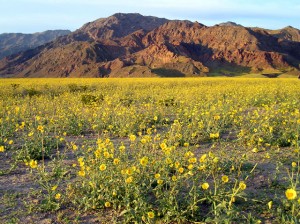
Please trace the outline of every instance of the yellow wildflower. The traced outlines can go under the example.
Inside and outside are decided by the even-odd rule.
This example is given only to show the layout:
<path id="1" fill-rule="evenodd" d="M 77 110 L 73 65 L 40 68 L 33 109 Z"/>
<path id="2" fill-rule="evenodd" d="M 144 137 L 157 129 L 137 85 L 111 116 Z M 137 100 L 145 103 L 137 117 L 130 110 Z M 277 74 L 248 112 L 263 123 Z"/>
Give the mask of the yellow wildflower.
<path id="1" fill-rule="evenodd" d="M 245 190 L 246 189 L 246 185 L 243 181 L 239 183 L 239 187 L 241 190 Z"/>
<path id="2" fill-rule="evenodd" d="M 219 159 L 218 157 L 215 157 L 213 160 L 214 163 L 218 163 Z"/>
<path id="3" fill-rule="evenodd" d="M 35 168 L 37 168 L 37 161 L 35 160 L 30 160 L 29 165 L 30 167 L 34 169 Z"/>
<path id="4" fill-rule="evenodd" d="M 225 176 L 222 176 L 222 179 L 223 183 L 227 183 L 229 180 L 228 176 L 227 175 L 223 175 Z"/>
<path id="5" fill-rule="evenodd" d="M 61 198 L 61 194 L 59 193 L 58 192 L 55 196 L 55 199 L 58 200 Z"/>
<path id="6" fill-rule="evenodd" d="M 196 163 L 197 162 L 197 158 L 195 157 L 191 158 L 187 161 L 190 163 Z"/>
<path id="7" fill-rule="evenodd" d="M 172 181 L 175 181 L 173 182 L 177 181 L 177 177 L 176 176 L 172 176 Z"/>
<path id="8" fill-rule="evenodd" d="M 189 166 L 188 164 L 188 169 L 191 170 L 192 170 L 194 166 L 191 164 Z"/>
<path id="9" fill-rule="evenodd" d="M 183 173 L 184 172 L 184 168 L 182 167 L 181 166 L 178 170 L 179 173 Z"/>
<path id="10" fill-rule="evenodd" d="M 44 131 L 44 127 L 40 125 L 38 125 L 37 130 L 41 132 L 42 134 Z"/>
<path id="11" fill-rule="evenodd" d="M 207 155 L 208 154 L 205 154 L 201 156 L 199 160 L 199 162 L 201 162 L 202 163 L 206 161 Z"/>
<path id="12" fill-rule="evenodd" d="M 143 138 L 142 137 L 141 142 L 142 144 L 146 144 L 147 143 L 147 139 Z"/>
<path id="13" fill-rule="evenodd" d="M 210 137 L 211 139 L 215 139 L 219 138 L 219 132 L 215 133 L 210 133 Z"/>
<path id="14" fill-rule="evenodd" d="M 109 202 L 105 202 L 104 206 L 107 208 L 111 207 L 111 203 Z"/>
<path id="15" fill-rule="evenodd" d="M 157 173 L 154 175 L 156 179 L 158 179 L 162 176 L 158 173 Z"/>
<path id="16" fill-rule="evenodd" d="M 272 207 L 272 201 L 269 201 L 267 204 L 269 209 L 273 208 Z"/>
<path id="17" fill-rule="evenodd" d="M 201 187 L 203 190 L 207 190 L 209 188 L 209 184 L 206 182 L 202 184 Z"/>
<path id="18" fill-rule="evenodd" d="M 101 164 L 99 167 L 100 171 L 102 171 L 106 170 L 106 165 L 105 164 Z"/>
<path id="19" fill-rule="evenodd" d="M 126 147 L 123 145 L 122 144 L 119 148 L 120 151 L 123 152 L 125 151 Z"/>
<path id="20" fill-rule="evenodd" d="M 116 165 L 119 164 L 120 160 L 121 159 L 115 158 L 113 162 L 115 166 Z"/>
<path id="21" fill-rule="evenodd" d="M 84 177 L 85 175 L 86 174 L 84 170 L 80 170 L 78 173 L 78 175 Z"/>
<path id="22" fill-rule="evenodd" d="M 134 142 L 136 140 L 136 136 L 134 135 L 130 135 L 129 138 L 131 142 Z"/>
<path id="23" fill-rule="evenodd" d="M 155 216 L 154 212 L 150 211 L 152 212 L 148 212 L 148 214 L 147 212 L 148 218 L 153 219 Z"/>
<path id="24" fill-rule="evenodd" d="M 106 151 L 103 153 L 103 154 L 105 158 L 109 158 L 110 157 L 110 153 Z"/>
<path id="25" fill-rule="evenodd" d="M 294 200 L 297 196 L 297 192 L 295 190 L 291 188 L 292 189 L 287 189 L 285 193 L 287 199 L 290 200 Z"/>
<path id="26" fill-rule="evenodd" d="M 166 143 L 161 143 L 160 146 L 161 149 L 164 150 L 168 147 L 167 146 Z"/>
<path id="27" fill-rule="evenodd" d="M 148 157 L 142 157 L 144 158 L 140 159 L 140 163 L 142 166 L 146 166 L 148 162 Z"/>
<path id="28" fill-rule="evenodd" d="M 132 176 L 128 177 L 125 181 L 127 183 L 131 183 L 133 181 L 133 177 Z"/>
<path id="29" fill-rule="evenodd" d="M 75 152 L 78 148 L 78 146 L 74 144 L 72 144 L 72 148 Z"/>
<path id="30" fill-rule="evenodd" d="M 159 185 L 163 184 L 163 180 L 159 179 L 158 181 L 157 179 L 157 184 Z"/>

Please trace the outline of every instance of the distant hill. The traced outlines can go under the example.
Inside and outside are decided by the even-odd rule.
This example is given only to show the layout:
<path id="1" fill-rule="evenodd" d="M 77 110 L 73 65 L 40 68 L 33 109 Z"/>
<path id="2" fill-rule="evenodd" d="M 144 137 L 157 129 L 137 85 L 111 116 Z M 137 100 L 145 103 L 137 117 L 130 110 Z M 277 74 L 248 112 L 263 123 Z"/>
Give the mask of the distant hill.
<path id="1" fill-rule="evenodd" d="M 249 28 L 230 22 L 209 27 L 197 22 L 166 19 L 132 13 L 126 14 L 118 13 L 106 18 L 102 18 L 84 25 L 79 29 L 65 36 L 59 37 L 53 41 L 33 49 L 3 58 L 0 62 L 0 76 L 5 77 L 144 77 L 157 76 L 161 77 L 212 76 L 216 75 L 233 76 L 241 74 L 256 73 L 269 75 L 286 73 L 299 75 L 300 53 L 299 30 L 290 27 L 275 31 L 258 28 Z"/>
<path id="2" fill-rule="evenodd" d="M 6 56 L 37 47 L 53 40 L 60 36 L 68 34 L 72 32 L 68 30 L 51 30 L 47 31 L 33 34 L 11 33 L 8 33 L 0 34 L 0 59 L 4 58 Z"/>
<path id="3" fill-rule="evenodd" d="M 218 24 L 220 26 L 241 26 L 241 25 L 234 22 L 229 21 L 227 22 L 226 22 Z"/>

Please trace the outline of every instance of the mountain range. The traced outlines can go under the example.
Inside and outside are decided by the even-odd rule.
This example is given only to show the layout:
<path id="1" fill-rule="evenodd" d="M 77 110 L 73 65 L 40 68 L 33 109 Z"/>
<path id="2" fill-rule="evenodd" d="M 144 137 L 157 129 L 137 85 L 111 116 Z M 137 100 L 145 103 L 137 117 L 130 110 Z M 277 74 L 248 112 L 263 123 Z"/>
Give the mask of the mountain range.
<path id="1" fill-rule="evenodd" d="M 84 25 L 76 31 L 58 37 L 54 40 L 36 47 L 7 56 L 0 60 L 0 77 L 150 77 L 155 76 L 164 77 L 213 76 L 217 75 L 230 76 L 257 73 L 272 77 L 282 74 L 300 75 L 300 30 L 289 26 L 279 30 L 271 30 L 254 27 L 247 27 L 231 22 L 222 23 L 214 26 L 207 26 L 201 23 L 184 20 L 171 20 L 149 16 L 145 16 L 135 13 L 118 13 L 106 18 L 102 18 Z"/>
<path id="2" fill-rule="evenodd" d="M 61 36 L 71 33 L 71 31 L 67 30 L 48 30 L 48 31 L 30 34 L 14 33 L 8 33 L 0 34 L 0 59 L 5 58 L 3 57 L 8 56 L 19 52 L 28 50 L 39 46 L 54 40 L 58 37 Z"/>

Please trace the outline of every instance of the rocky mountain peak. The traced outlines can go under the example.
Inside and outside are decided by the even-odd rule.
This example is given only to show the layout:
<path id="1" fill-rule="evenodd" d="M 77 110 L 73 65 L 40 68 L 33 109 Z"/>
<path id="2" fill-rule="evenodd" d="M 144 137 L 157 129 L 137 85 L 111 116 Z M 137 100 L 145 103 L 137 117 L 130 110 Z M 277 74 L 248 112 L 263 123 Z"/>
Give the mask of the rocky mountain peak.
<path id="1" fill-rule="evenodd" d="M 168 21 L 167 19 L 150 16 L 143 16 L 137 13 L 117 13 L 107 18 L 102 18 L 86 24 L 76 32 L 80 32 L 87 33 L 93 40 L 102 39 L 119 38 L 124 37 L 138 30 L 142 29 L 146 31 L 152 30 Z"/>

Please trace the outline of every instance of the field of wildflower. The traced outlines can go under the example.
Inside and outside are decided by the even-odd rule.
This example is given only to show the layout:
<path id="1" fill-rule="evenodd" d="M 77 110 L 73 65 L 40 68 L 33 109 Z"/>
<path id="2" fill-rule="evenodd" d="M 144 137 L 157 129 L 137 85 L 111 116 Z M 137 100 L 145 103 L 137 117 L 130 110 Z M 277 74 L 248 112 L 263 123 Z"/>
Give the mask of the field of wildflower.
<path id="1" fill-rule="evenodd" d="M 300 162 L 299 140 L 300 122 L 300 82 L 296 79 L 203 78 L 168 79 L 0 79 L 0 223 L 239 223 L 300 223 L 300 199 L 299 184 Z"/>

